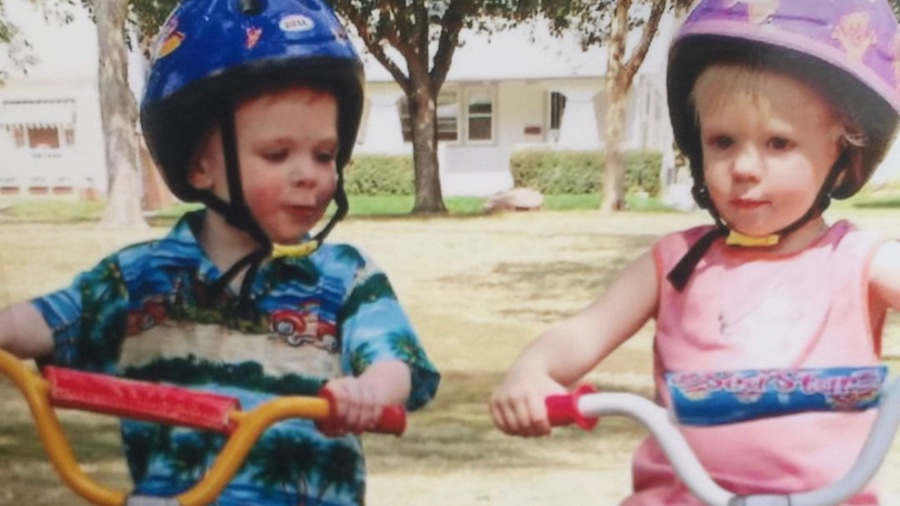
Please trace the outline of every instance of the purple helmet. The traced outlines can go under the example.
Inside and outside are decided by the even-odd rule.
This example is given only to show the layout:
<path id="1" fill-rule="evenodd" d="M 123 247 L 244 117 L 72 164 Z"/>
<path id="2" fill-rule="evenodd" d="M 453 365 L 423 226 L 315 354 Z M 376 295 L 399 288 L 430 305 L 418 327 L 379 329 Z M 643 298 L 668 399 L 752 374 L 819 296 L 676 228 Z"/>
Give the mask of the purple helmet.
<path id="1" fill-rule="evenodd" d="M 834 198 L 845 198 L 853 195 L 864 185 L 888 149 L 897 129 L 900 106 L 900 35 L 894 12 L 885 0 L 699 0 L 676 35 L 670 49 L 667 82 L 670 116 L 677 144 L 690 160 L 695 183 L 694 194 L 702 207 L 710 204 L 703 195 L 702 154 L 694 109 L 690 96 L 695 80 L 704 68 L 714 63 L 736 63 L 787 74 L 799 79 L 818 91 L 834 106 L 845 114 L 863 130 L 865 144 L 835 187 L 827 190 Z"/>

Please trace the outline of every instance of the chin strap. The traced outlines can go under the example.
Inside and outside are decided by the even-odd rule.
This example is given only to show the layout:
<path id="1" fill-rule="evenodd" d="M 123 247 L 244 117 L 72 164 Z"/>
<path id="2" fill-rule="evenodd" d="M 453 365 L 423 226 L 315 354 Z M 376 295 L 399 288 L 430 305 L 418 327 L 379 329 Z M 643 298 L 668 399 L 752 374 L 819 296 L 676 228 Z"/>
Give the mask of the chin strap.
<path id="1" fill-rule="evenodd" d="M 320 245 L 317 239 L 313 239 L 302 243 L 294 245 L 288 245 L 273 243 L 271 257 L 273 258 L 305 257 L 313 253 Z"/>
<path id="2" fill-rule="evenodd" d="M 779 234 L 774 234 L 758 237 L 745 235 L 733 230 L 730 230 L 725 240 L 726 244 L 731 246 L 752 247 L 767 247 L 777 245 L 781 237 Z"/>
<path id="3" fill-rule="evenodd" d="M 769 247 L 777 245 L 782 239 L 792 233 L 811 220 L 819 216 L 829 207 L 831 199 L 830 193 L 849 158 L 849 152 L 844 150 L 832 166 L 813 203 L 806 213 L 793 223 L 775 233 L 763 236 L 749 236 L 728 228 L 727 224 L 722 220 L 712 204 L 704 185 L 694 190 L 695 194 L 699 201 L 704 202 L 716 223 L 716 228 L 706 233 L 695 243 L 688 250 L 678 263 L 667 273 L 667 278 L 676 290 L 681 292 L 699 263 L 717 238 L 725 237 L 726 245 L 740 247 Z"/>

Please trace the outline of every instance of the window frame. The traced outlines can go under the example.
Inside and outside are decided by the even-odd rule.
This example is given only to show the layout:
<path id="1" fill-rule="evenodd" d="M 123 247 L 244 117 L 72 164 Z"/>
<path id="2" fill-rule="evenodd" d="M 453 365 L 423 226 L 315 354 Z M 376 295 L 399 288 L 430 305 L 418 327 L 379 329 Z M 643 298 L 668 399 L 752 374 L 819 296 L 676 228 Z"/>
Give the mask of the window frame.
<path id="1" fill-rule="evenodd" d="M 489 85 L 478 85 L 465 87 L 465 109 L 460 111 L 465 113 L 465 143 L 471 145 L 488 145 L 496 143 L 497 133 L 497 123 L 496 118 L 497 100 L 496 87 Z M 471 124 L 473 118 L 478 119 L 486 118 L 490 121 L 489 138 L 483 139 L 473 139 Z M 486 95 L 489 102 L 490 112 L 486 113 L 472 113 L 473 97 L 477 95 Z"/>
<path id="2" fill-rule="evenodd" d="M 460 131 L 460 120 L 459 91 L 455 89 L 447 89 L 440 92 L 436 105 L 438 137 L 439 142 L 454 144 L 460 143 L 461 136 Z M 398 113 L 400 117 L 403 142 L 408 143 L 412 142 L 412 128 L 407 97 L 404 95 L 400 100 L 398 106 Z M 446 107 L 452 105 L 456 114 L 452 118 L 452 123 L 455 129 L 453 138 L 446 138 L 442 136 L 451 133 L 450 129 L 441 130 L 442 118 L 440 113 L 442 106 Z M 446 123 L 449 116 L 444 117 Z"/>

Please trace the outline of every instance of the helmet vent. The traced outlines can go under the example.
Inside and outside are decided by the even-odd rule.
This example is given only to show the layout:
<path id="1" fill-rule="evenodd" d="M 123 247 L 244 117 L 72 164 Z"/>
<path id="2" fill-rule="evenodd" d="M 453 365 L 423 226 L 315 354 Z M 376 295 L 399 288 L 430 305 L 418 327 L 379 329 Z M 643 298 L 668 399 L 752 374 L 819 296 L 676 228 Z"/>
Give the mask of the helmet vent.
<path id="1" fill-rule="evenodd" d="M 241 12 L 246 15 L 250 16 L 254 16 L 260 14 L 264 9 L 263 0 L 239 0 L 240 8 Z"/>
<path id="2" fill-rule="evenodd" d="M 318 11 L 322 10 L 322 4 L 316 1 L 306 0 L 300 0 L 299 3 L 309 10 Z"/>

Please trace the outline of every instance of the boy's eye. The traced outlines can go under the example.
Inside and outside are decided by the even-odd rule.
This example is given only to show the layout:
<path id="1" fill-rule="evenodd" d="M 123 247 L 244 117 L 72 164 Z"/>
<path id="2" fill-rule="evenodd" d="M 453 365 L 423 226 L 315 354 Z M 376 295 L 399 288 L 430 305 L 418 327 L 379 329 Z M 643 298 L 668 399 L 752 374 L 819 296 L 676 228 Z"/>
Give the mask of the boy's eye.
<path id="1" fill-rule="evenodd" d="M 275 150 L 269 151 L 264 152 L 262 156 L 267 160 L 271 162 L 278 162 L 282 161 L 286 159 L 288 155 L 288 151 L 284 149 Z"/>
<path id="2" fill-rule="evenodd" d="M 773 137 L 768 141 L 768 145 L 771 149 L 778 150 L 784 150 L 791 146 L 791 142 L 787 139 L 779 137 Z"/>

